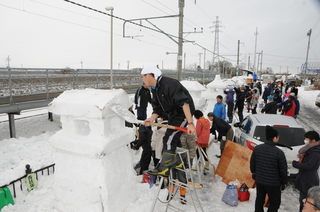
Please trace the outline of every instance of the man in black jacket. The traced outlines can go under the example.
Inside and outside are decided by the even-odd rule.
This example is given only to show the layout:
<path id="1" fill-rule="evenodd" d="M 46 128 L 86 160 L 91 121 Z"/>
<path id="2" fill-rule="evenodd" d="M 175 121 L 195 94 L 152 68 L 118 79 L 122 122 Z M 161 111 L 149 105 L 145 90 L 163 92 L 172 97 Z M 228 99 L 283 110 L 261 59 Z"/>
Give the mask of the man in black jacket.
<path id="1" fill-rule="evenodd" d="M 150 91 L 147 86 L 143 83 L 143 85 L 137 90 L 135 94 L 134 101 L 136 105 L 137 112 L 137 116 L 138 120 L 145 120 L 147 117 L 147 110 L 148 102 L 151 103 L 151 98 Z"/>
<path id="2" fill-rule="evenodd" d="M 263 109 L 262 107 L 261 113 L 272 114 L 277 114 L 277 102 L 275 102 L 273 101 L 273 97 L 274 96 L 270 95 L 267 97 L 268 101 L 267 99 L 267 103 L 264 107 Z"/>
<path id="3" fill-rule="evenodd" d="M 256 181 L 257 193 L 255 204 L 255 212 L 262 212 L 264 211 L 263 207 L 265 200 L 266 193 L 269 196 L 270 204 L 268 212 L 277 212 L 280 206 L 281 202 L 281 190 L 284 190 L 286 186 L 288 181 L 287 176 L 287 163 L 286 158 L 283 151 L 275 146 L 279 139 L 278 131 L 269 126 L 266 126 L 266 140 L 264 144 L 258 145 L 254 148 L 250 161 L 250 169 L 255 180 Z"/>
<path id="4" fill-rule="evenodd" d="M 149 125 L 164 113 L 168 115 L 168 124 L 174 126 L 183 127 L 188 126 L 188 133 L 192 134 L 196 131 L 193 122 L 192 115 L 195 110 L 193 100 L 191 96 L 187 90 L 178 80 L 163 76 L 161 71 L 157 68 L 153 66 L 147 66 L 141 72 L 143 81 L 147 86 L 152 88 L 153 100 L 152 98 L 153 111 L 152 115 L 144 121 L 145 125 Z M 177 165 L 174 159 L 176 151 L 176 147 L 181 146 L 180 137 L 183 132 L 172 129 L 167 129 L 164 137 L 163 138 L 163 151 L 162 160 L 157 169 L 148 172 L 149 174 L 167 176 L 169 175 L 169 170 Z"/>
<path id="5" fill-rule="evenodd" d="M 218 136 L 217 140 L 220 141 L 220 147 L 221 155 L 223 151 L 226 143 L 226 140 L 230 140 L 231 141 L 233 140 L 234 132 L 231 126 L 224 120 L 219 117 L 215 116 L 212 112 L 209 112 L 208 115 L 207 114 L 209 120 L 212 121 L 212 126 L 210 130 L 210 133 L 214 135 L 216 135 L 216 131 L 218 132 Z M 227 138 L 225 140 L 221 138 L 224 136 Z M 221 156 L 216 155 L 219 159 Z"/>

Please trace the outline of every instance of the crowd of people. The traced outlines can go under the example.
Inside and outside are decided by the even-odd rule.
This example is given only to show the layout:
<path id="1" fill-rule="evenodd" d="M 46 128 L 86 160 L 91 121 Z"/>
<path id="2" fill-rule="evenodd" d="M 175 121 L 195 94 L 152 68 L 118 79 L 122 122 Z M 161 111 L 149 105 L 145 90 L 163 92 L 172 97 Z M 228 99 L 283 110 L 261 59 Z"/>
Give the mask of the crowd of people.
<path id="1" fill-rule="evenodd" d="M 222 155 L 226 141 L 233 140 L 234 132 L 232 126 L 233 118 L 236 110 L 240 121 L 243 121 L 243 110 L 256 114 L 259 107 L 261 113 L 272 114 L 278 113 L 296 118 L 299 113 L 300 104 L 297 98 L 298 90 L 294 85 L 290 87 L 287 85 L 283 93 L 283 83 L 268 83 L 262 92 L 261 82 L 244 85 L 239 87 L 230 87 L 224 90 L 225 98 L 221 95 L 216 96 L 216 103 L 212 111 L 208 113 L 206 118 L 202 111 L 195 109 L 193 100 L 187 89 L 177 80 L 162 75 L 161 69 L 151 66 L 144 68 L 141 72 L 143 83 L 142 87 L 136 92 L 135 101 L 139 119 L 145 122 L 141 124 L 135 124 L 137 128 L 137 139 L 131 143 L 131 148 L 137 150 L 142 146 L 139 175 L 145 174 L 168 177 L 171 169 L 173 178 L 178 180 L 186 185 L 188 181 L 185 173 L 176 168 L 191 167 L 194 159 L 204 152 L 205 169 L 209 169 L 209 164 L 206 155 L 206 147 L 208 149 L 210 133 L 220 142 L 220 149 Z M 310 131 L 305 134 L 305 146 L 300 149 L 297 160 L 291 161 L 285 157 L 283 151 L 276 147 L 279 137 L 278 131 L 270 126 L 266 126 L 266 142 L 254 148 L 250 161 L 250 169 L 252 173 L 252 177 L 256 182 L 257 193 L 255 205 L 255 212 L 262 212 L 266 194 L 269 194 L 269 212 L 278 211 L 281 203 L 281 190 L 285 189 L 288 184 L 287 171 L 287 165 L 288 161 L 299 170 L 295 184 L 300 193 L 300 211 L 313 211 L 320 210 L 319 177 L 317 171 L 320 165 L 320 138 L 318 132 Z M 159 126 L 152 129 L 150 125 L 154 122 L 159 122 L 163 124 L 181 127 L 187 127 L 187 132 Z M 189 150 L 189 159 L 179 159 L 175 153 L 178 146 Z M 186 186 L 180 186 L 181 203 L 186 205 Z M 147 118 L 146 110 L 148 102 L 152 104 L 152 115 Z M 171 184 L 168 188 L 168 201 L 172 198 L 174 188 Z M 153 160 L 153 169 L 149 170 L 150 161 Z M 151 86 L 152 100 L 148 90 Z M 259 103 L 260 95 L 264 102 Z M 200 164 L 195 164 L 194 171 Z M 195 118 L 196 123 L 192 122 Z M 221 154 L 216 156 L 220 158 Z"/>
<path id="2" fill-rule="evenodd" d="M 300 103 L 298 99 L 298 88 L 294 85 L 291 86 L 287 85 L 284 87 L 282 82 L 271 82 L 265 85 L 262 93 L 262 86 L 260 82 L 248 83 L 245 85 L 237 87 L 229 87 L 224 90 L 224 94 L 226 94 L 225 101 L 225 105 L 223 102 L 223 97 L 220 95 L 217 96 L 217 103 L 219 103 L 219 106 L 214 108 L 214 114 L 224 119 L 229 123 L 232 123 L 233 119 L 234 112 L 237 112 L 240 122 L 243 120 L 243 110 L 246 109 L 247 113 L 257 114 L 259 112 L 269 114 L 278 114 L 295 117 L 296 119 L 299 114 L 300 107 Z M 262 99 L 259 103 L 259 100 L 261 97 Z M 226 116 L 226 112 L 227 110 L 227 119 Z M 261 109 L 258 112 L 257 109 Z"/>

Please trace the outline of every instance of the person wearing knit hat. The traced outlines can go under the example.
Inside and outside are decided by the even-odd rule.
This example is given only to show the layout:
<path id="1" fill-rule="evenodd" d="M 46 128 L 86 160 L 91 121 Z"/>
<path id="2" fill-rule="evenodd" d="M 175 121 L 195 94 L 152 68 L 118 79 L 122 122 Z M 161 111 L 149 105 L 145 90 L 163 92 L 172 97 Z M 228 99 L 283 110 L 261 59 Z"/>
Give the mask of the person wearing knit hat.
<path id="1" fill-rule="evenodd" d="M 264 144 L 258 145 L 253 150 L 250 160 L 250 169 L 252 173 L 252 177 L 256 182 L 256 190 L 255 211 L 264 211 L 263 206 L 264 208 L 265 197 L 267 193 L 269 197 L 270 205 L 268 211 L 272 211 L 276 212 L 279 208 L 281 203 L 281 190 L 285 189 L 288 182 L 287 171 L 287 163 L 286 158 L 283 151 L 275 146 L 279 139 L 279 134 L 277 130 L 270 126 L 266 126 L 265 134 L 266 138 Z"/>
<path id="2" fill-rule="evenodd" d="M 277 114 L 277 103 L 273 101 L 273 98 L 275 98 L 271 95 L 270 94 L 267 98 L 267 103 L 264 107 L 263 109 L 262 107 L 261 113 L 272 114 Z"/>
<path id="3" fill-rule="evenodd" d="M 188 133 L 191 134 L 195 133 L 195 127 L 193 124 L 192 116 L 195 109 L 193 100 L 187 89 L 177 80 L 169 77 L 163 76 L 161 71 L 156 66 L 147 66 L 141 70 L 142 79 L 146 86 L 151 87 L 152 95 L 152 101 L 153 111 L 151 116 L 144 120 L 144 124 L 148 126 L 164 113 L 168 115 L 168 124 L 170 125 L 182 127 L 188 126 Z M 161 163 L 153 170 L 148 171 L 148 174 L 155 175 L 168 176 L 171 168 L 182 165 L 182 163 L 179 159 L 175 158 L 176 149 L 180 143 L 180 137 L 183 132 L 172 129 L 167 129 L 164 137 L 163 138 L 163 153 Z"/>

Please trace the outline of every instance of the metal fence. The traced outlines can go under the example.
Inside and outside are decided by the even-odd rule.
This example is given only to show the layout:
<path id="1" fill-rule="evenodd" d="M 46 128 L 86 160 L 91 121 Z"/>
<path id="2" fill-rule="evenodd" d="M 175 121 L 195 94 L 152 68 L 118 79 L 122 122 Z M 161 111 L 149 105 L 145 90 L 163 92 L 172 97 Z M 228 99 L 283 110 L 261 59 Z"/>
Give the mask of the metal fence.
<path id="1" fill-rule="evenodd" d="M 66 90 L 75 89 L 95 88 L 96 89 L 110 89 L 110 70 L 104 69 L 50 69 L 28 68 L 0 68 L 0 96 L 4 97 L 12 97 L 20 95 L 47 94 L 48 99 L 50 93 L 60 93 Z M 114 70 L 113 73 L 114 88 L 124 88 L 126 91 L 141 85 L 142 81 L 141 80 L 140 70 Z M 183 80 L 193 80 L 198 81 L 201 83 L 206 83 L 213 80 L 216 74 L 216 73 L 210 71 L 202 72 L 189 71 L 187 70 L 182 73 Z M 176 71 L 168 70 L 164 70 L 162 74 L 173 78 L 177 78 L 177 74 Z M 10 103 L 14 103 L 11 98 Z"/>

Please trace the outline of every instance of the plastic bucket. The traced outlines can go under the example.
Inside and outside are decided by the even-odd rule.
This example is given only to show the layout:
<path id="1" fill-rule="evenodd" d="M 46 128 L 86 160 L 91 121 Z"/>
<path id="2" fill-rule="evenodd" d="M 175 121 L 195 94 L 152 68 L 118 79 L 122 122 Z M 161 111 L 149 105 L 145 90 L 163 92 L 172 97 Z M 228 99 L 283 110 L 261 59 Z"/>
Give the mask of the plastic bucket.
<path id="1" fill-rule="evenodd" d="M 146 183 L 150 184 L 150 175 L 146 173 L 143 173 L 143 183 Z"/>
<path id="2" fill-rule="evenodd" d="M 247 191 L 241 192 L 243 191 L 239 191 L 238 193 L 238 197 L 239 201 L 243 202 L 244 201 L 248 201 L 250 198 L 250 193 Z"/>

